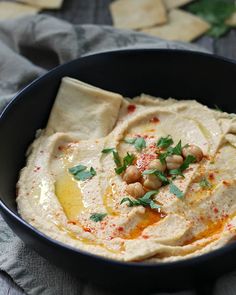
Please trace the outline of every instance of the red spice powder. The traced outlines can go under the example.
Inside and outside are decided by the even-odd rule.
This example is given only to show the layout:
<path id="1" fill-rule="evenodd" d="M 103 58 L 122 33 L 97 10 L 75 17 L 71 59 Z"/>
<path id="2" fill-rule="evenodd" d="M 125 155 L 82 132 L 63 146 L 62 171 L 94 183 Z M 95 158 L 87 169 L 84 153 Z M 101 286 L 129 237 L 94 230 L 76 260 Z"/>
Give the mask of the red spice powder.
<path id="1" fill-rule="evenodd" d="M 159 123 L 160 122 L 159 118 L 158 118 L 155 116 L 149 120 L 151 123 Z"/>
<path id="2" fill-rule="evenodd" d="M 215 178 L 214 173 L 210 173 L 209 176 L 210 179 L 214 179 Z"/>
<path id="3" fill-rule="evenodd" d="M 217 207 L 213 208 L 214 213 L 216 213 L 216 214 L 220 211 L 216 208 Z"/>
<path id="4" fill-rule="evenodd" d="M 66 223 L 76 225 L 76 222 L 74 221 L 69 221 Z"/>
<path id="5" fill-rule="evenodd" d="M 91 229 L 87 227 L 82 228 L 85 230 L 83 231 L 90 232 L 91 232 Z"/>
<path id="6" fill-rule="evenodd" d="M 118 231 L 123 231 L 125 229 L 121 226 L 119 226 L 118 229 Z"/>
<path id="7" fill-rule="evenodd" d="M 142 154 L 141 155 L 139 159 L 137 159 L 137 166 L 141 171 L 142 172 L 146 169 L 148 165 L 152 160 L 156 159 L 156 155 L 154 154 L 144 154 L 146 153 Z"/>
<path id="8" fill-rule="evenodd" d="M 142 235 L 142 236 L 144 239 L 148 239 L 150 237 L 147 235 Z"/>
<path id="9" fill-rule="evenodd" d="M 127 108 L 129 114 L 134 112 L 136 110 L 136 106 L 132 104 L 130 104 Z"/>

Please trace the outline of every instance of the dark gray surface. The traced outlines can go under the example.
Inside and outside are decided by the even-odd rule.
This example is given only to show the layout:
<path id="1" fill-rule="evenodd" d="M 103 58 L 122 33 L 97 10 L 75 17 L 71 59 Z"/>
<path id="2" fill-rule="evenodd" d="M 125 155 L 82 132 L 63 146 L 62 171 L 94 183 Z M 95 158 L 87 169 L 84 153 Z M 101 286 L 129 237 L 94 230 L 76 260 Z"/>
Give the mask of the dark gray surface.
<path id="1" fill-rule="evenodd" d="M 112 22 L 108 6 L 113 0 L 65 0 L 62 8 L 58 11 L 45 11 L 43 12 L 66 20 L 76 24 L 105 24 L 109 25 L 113 23 Z M 236 30 L 231 30 L 229 34 L 218 40 L 214 40 L 211 38 L 206 36 L 202 37 L 195 42 L 196 43 L 214 52 L 215 53 L 225 57 L 231 58 L 236 60 Z M 0 295 L 17 295 L 24 294 L 4 272 L 0 272 Z M 89 286 L 84 288 L 83 294 L 102 294 L 99 292 L 93 292 L 91 287 Z M 211 294 L 208 290 L 206 294 Z"/>

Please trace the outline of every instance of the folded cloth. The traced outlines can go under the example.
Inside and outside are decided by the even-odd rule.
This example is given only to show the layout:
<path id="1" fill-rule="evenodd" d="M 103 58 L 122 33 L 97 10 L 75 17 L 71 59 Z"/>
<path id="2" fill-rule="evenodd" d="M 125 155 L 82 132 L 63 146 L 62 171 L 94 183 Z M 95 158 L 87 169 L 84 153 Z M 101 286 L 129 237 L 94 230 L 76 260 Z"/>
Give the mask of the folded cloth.
<path id="1" fill-rule="evenodd" d="M 162 48 L 185 49 L 199 51 L 207 51 L 194 45 L 177 42 L 172 42 L 163 40 L 143 34 L 130 31 L 123 31 L 107 26 L 85 25 L 77 25 L 73 26 L 68 23 L 49 16 L 41 15 L 36 16 L 31 16 L 15 20 L 0 22 L 0 110 L 15 95 L 17 91 L 37 77 L 43 74 L 52 67 L 66 62 L 86 54 L 110 50 L 116 50 L 122 48 Z M 60 269 L 50 263 L 35 252 L 27 247 L 9 228 L 0 216 L 0 269 L 10 275 L 13 280 L 28 294 L 37 295 L 59 295 L 66 294 L 73 295 L 82 294 L 86 295 L 93 294 L 114 294 L 114 292 L 105 291 L 98 287 L 82 281 Z M 214 287 L 214 294 L 235 294 L 236 286 L 236 274 L 231 274 L 219 280 Z M 190 295 L 196 294 L 195 290 L 178 293 L 175 294 Z M 0 295 L 2 295 L 1 290 L 0 285 Z"/>

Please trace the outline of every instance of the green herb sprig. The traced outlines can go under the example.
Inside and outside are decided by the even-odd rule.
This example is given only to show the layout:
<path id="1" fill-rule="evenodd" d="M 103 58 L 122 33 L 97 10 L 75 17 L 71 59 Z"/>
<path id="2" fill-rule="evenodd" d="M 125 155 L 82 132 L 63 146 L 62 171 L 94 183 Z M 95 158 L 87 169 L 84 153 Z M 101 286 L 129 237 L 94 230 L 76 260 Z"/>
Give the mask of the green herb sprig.
<path id="1" fill-rule="evenodd" d="M 211 26 L 210 30 L 206 33 L 211 37 L 218 38 L 226 33 L 227 33 L 230 28 L 226 23 L 226 21 L 236 10 L 236 6 L 233 0 L 199 0 L 187 6 L 187 10 L 194 14 L 195 14 L 207 21 Z"/>
<path id="2" fill-rule="evenodd" d="M 113 158 L 115 163 L 117 167 L 115 169 L 116 174 L 118 174 L 118 175 L 124 172 L 128 166 L 132 165 L 135 158 L 135 156 L 134 155 L 127 152 L 126 156 L 123 158 L 123 162 L 121 159 L 117 151 L 113 151 Z"/>
<path id="3" fill-rule="evenodd" d="M 126 142 L 126 143 L 134 145 L 135 149 L 140 152 L 146 147 L 146 142 L 144 138 L 142 137 L 138 137 L 136 138 L 132 138 L 123 140 Z"/>
<path id="4" fill-rule="evenodd" d="M 177 169 L 173 169 L 169 171 L 170 176 L 171 175 L 173 175 L 178 176 L 176 175 L 184 176 L 182 172 L 187 169 L 190 165 L 191 164 L 195 162 L 196 162 L 196 158 L 194 156 L 190 155 L 188 155 L 181 166 Z"/>
<path id="5" fill-rule="evenodd" d="M 96 175 L 96 172 L 94 168 L 92 167 L 88 170 L 86 166 L 80 164 L 76 166 L 68 169 L 68 170 L 74 177 L 77 180 L 83 181 L 91 178 Z"/>
<path id="6" fill-rule="evenodd" d="M 121 202 L 121 204 L 126 202 L 130 203 L 127 205 L 130 207 L 138 206 L 142 206 L 146 207 L 148 206 L 152 209 L 156 209 L 160 210 L 161 206 L 155 203 L 152 199 L 154 195 L 158 194 L 158 192 L 157 190 L 153 190 L 148 192 L 142 197 L 135 200 L 133 200 L 127 197 L 122 199 Z"/>
<path id="7" fill-rule="evenodd" d="M 95 213 L 91 215 L 90 218 L 92 221 L 97 222 L 102 221 L 107 215 L 107 213 Z"/>

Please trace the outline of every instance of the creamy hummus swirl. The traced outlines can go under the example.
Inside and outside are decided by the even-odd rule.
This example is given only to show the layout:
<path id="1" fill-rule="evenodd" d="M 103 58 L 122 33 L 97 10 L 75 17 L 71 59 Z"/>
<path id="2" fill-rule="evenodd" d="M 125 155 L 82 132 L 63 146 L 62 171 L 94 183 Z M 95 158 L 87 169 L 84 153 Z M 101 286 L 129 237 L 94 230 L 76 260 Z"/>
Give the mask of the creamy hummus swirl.
<path id="1" fill-rule="evenodd" d="M 37 137 L 28 149 L 26 166 L 22 169 L 17 186 L 18 190 L 17 201 L 19 214 L 33 226 L 54 239 L 84 251 L 123 261 L 148 261 L 157 262 L 172 261 L 200 255 L 218 248 L 233 240 L 236 234 L 236 116 L 211 109 L 193 100 L 180 100 L 155 98 L 144 94 L 131 100 L 120 95 L 91 86 L 71 78 L 65 77 L 62 82 L 46 128 L 37 133 Z M 187 144 L 196 145 L 202 150 L 204 157 L 200 162 L 191 163 L 183 172 L 184 176 L 178 175 L 170 180 L 184 196 L 180 198 L 170 190 L 170 185 L 162 186 L 154 196 L 152 201 L 160 207 L 153 209 L 148 206 L 129 206 L 128 202 L 121 202 L 125 198 L 133 199 L 126 191 L 127 184 L 115 170 L 117 166 L 111 151 L 104 154 L 103 149 L 113 149 L 123 159 L 128 153 L 134 155 L 134 163 L 141 172 L 145 171 L 152 160 L 157 158 L 157 141 L 168 136 L 172 137 L 174 146 L 181 140 L 183 146 Z M 83 180 L 74 177 L 70 169 L 79 165 L 94 170 L 96 174 Z M 138 150 L 134 144 L 127 143 L 124 139 L 141 138 L 145 140 L 145 146 Z"/>

